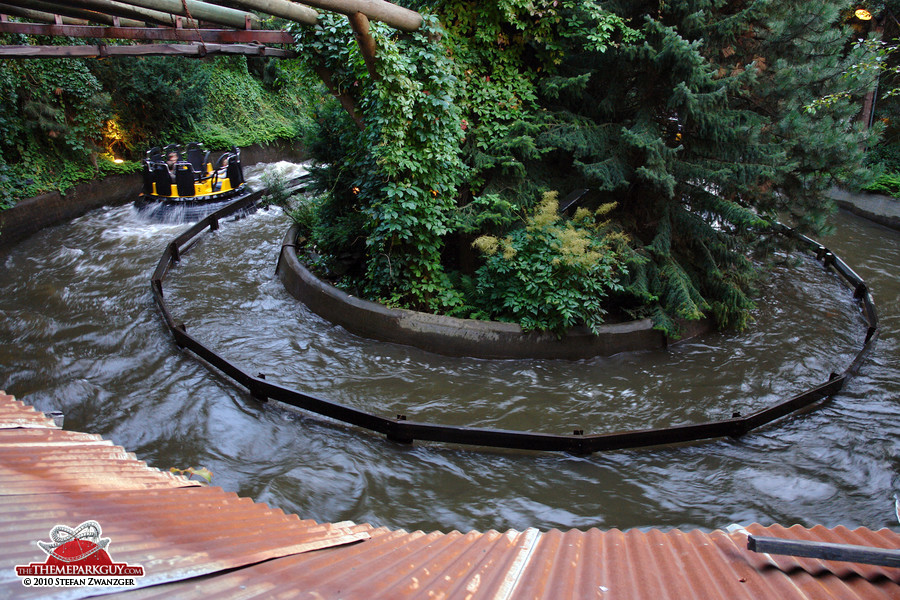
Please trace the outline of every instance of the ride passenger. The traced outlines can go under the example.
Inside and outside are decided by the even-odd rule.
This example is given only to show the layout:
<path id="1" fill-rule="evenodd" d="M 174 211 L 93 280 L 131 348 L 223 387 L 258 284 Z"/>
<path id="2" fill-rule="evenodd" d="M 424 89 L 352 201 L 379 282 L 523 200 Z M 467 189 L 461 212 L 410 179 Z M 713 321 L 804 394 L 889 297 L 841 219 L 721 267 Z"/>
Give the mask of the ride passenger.
<path id="1" fill-rule="evenodd" d="M 167 156 L 166 164 L 169 172 L 170 177 L 173 182 L 175 181 L 175 167 L 178 160 L 178 154 L 175 152 L 170 152 Z"/>
<path id="2" fill-rule="evenodd" d="M 229 155 L 222 161 L 222 165 L 217 169 L 217 171 L 219 178 L 223 178 L 227 177 L 227 171 L 228 167 L 231 163 L 233 157 Z"/>

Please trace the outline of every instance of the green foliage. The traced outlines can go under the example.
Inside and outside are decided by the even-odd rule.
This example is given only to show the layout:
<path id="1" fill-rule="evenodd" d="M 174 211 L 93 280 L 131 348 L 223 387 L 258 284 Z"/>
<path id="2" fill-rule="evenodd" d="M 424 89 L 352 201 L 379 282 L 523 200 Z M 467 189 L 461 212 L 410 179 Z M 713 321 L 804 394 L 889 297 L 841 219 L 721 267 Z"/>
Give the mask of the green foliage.
<path id="1" fill-rule="evenodd" d="M 317 226 L 318 222 L 318 216 L 317 207 L 322 203 L 322 198 L 317 196 L 298 196 L 295 203 L 288 209 L 288 215 L 294 223 L 300 226 L 301 235 L 305 239 L 309 237 Z"/>
<path id="2" fill-rule="evenodd" d="M 316 28 L 297 32 L 298 52 L 312 57 L 313 68 L 327 72 L 335 91 L 352 99 L 365 125 L 361 130 L 352 120 L 336 121 L 344 126 L 336 130 L 331 122 L 320 125 L 320 130 L 329 143 L 324 155 L 333 160 L 328 168 L 318 171 L 319 188 L 328 191 L 330 197 L 322 207 L 319 222 L 328 225 L 319 231 L 314 243 L 328 252 L 358 252 L 360 240 L 364 240 L 365 257 L 359 256 L 365 273 L 360 282 L 367 296 L 389 304 L 438 311 L 451 309 L 460 303 L 459 294 L 453 290 L 441 261 L 444 236 L 452 231 L 456 218 L 455 199 L 465 168 L 459 158 L 460 116 L 456 101 L 459 86 L 443 45 L 431 41 L 443 34 L 435 18 L 427 18 L 419 32 L 403 37 L 377 23 L 371 27 L 378 46 L 378 79 L 372 82 L 345 19 L 324 17 Z"/>
<path id="3" fill-rule="evenodd" d="M 99 130 L 109 111 L 109 97 L 82 62 L 74 59 L 61 59 L 52 61 L 0 60 L 0 84 L 5 88 L 0 103 L 0 172 L 6 178 L 0 186 L 0 202 L 6 206 L 12 205 L 14 200 L 49 189 L 66 189 L 79 180 L 96 172 L 92 160 L 99 138 Z"/>
<path id="4" fill-rule="evenodd" d="M 843 3 L 753 0 L 727 3 L 692 0 L 593 3 L 570 0 L 504 0 L 492 3 L 450 0 L 411 3 L 415 8 L 433 7 L 447 28 L 441 32 L 429 17 L 426 37 L 395 34 L 375 25 L 382 79 L 371 81 L 345 21 L 326 18 L 316 31 L 298 34 L 298 48 L 354 117 L 319 124 L 322 143 L 313 154 L 330 164 L 317 173 L 324 198 L 313 227 L 317 247 L 332 256 L 356 254 L 359 287 L 370 297 L 398 305 L 459 314 L 474 313 L 519 320 L 525 327 L 558 329 L 579 321 L 597 327 L 605 302 L 636 316 L 651 316 L 658 328 L 677 336 L 679 319 L 715 318 L 720 326 L 742 328 L 749 322 L 755 269 L 746 257 L 776 215 L 788 215 L 796 226 L 821 230 L 832 207 L 822 191 L 844 178 L 853 178 L 869 136 L 852 119 L 872 77 L 852 68 L 866 60 L 871 47 L 848 44 L 849 32 L 841 26 Z M 615 205 L 609 231 L 623 232 L 613 251 L 600 252 L 605 234 L 593 232 L 584 253 L 596 259 L 598 272 L 568 258 L 562 232 L 584 243 L 589 229 L 569 220 L 536 227 L 532 200 L 540 189 L 595 189 L 589 206 Z M 471 256 L 471 241 L 477 238 L 482 249 L 495 249 L 481 257 Z M 816 99 L 830 99 L 808 111 Z"/>
<path id="5" fill-rule="evenodd" d="M 443 237 L 453 229 L 457 188 L 466 170 L 459 156 L 460 114 L 456 104 L 457 82 L 443 47 L 429 40 L 443 34 L 435 18 L 427 18 L 420 31 L 406 39 L 391 39 L 381 31 L 379 37 L 378 79 L 371 93 L 364 96 L 361 105 L 367 126 L 363 134 L 379 172 L 373 173 L 378 179 L 359 180 L 360 195 L 367 204 L 368 292 L 378 297 L 415 307 L 442 310 L 458 305 L 459 299 L 452 289 L 441 262 Z"/>
<path id="6" fill-rule="evenodd" d="M 894 172 L 879 175 L 874 182 L 862 188 L 866 191 L 892 196 L 896 198 L 900 198 L 900 173 Z"/>
<path id="7" fill-rule="evenodd" d="M 165 57 L 121 57 L 106 59 L 0 60 L 0 85 L 5 90 L 0 96 L 0 209 L 12 206 L 17 200 L 51 190 L 64 191 L 78 182 L 111 173 L 134 172 L 139 168 L 137 162 L 148 147 L 174 142 L 201 141 L 212 150 L 305 136 L 312 125 L 310 105 L 318 101 L 317 91 L 311 91 L 296 61 L 282 61 L 275 65 L 270 59 L 254 58 L 252 74 L 244 57 L 200 60 L 169 56 Z M 127 161 L 116 164 L 102 156 L 112 154 Z"/>
<path id="8" fill-rule="evenodd" d="M 16 198 L 15 189 L 11 176 L 11 168 L 0 160 L 0 210 L 4 210 L 12 207 L 15 203 Z"/>
<path id="9" fill-rule="evenodd" d="M 211 149 L 217 149 L 271 142 L 277 139 L 292 139 L 301 134 L 305 109 L 302 96 L 292 98 L 286 93 L 268 91 L 260 81 L 250 76 L 244 56 L 218 60 L 215 70 L 210 70 L 204 92 L 205 103 L 203 109 L 194 113 L 195 124 L 190 134 Z M 282 82 L 282 91 L 286 84 Z"/>
<path id="10" fill-rule="evenodd" d="M 518 198 L 535 196 L 534 173 L 535 166 L 548 151 L 535 145 L 535 138 L 541 130 L 543 105 L 539 102 L 539 87 L 564 61 L 566 40 L 581 34 L 580 44 L 603 51 L 632 35 L 623 28 L 621 19 L 589 3 L 549 0 L 507 0 L 491 3 L 481 3 L 468 0 L 454 0 L 441 4 L 441 15 L 449 34 L 446 42 L 461 86 L 459 97 L 463 116 L 461 126 L 466 134 L 463 146 L 463 159 L 473 168 L 466 185 L 475 197 L 485 194 L 501 194 L 508 203 Z M 573 11 L 575 6 L 584 6 L 584 11 Z"/>
<path id="11" fill-rule="evenodd" d="M 554 191 L 547 194 L 523 228 L 517 229 L 501 240 L 492 236 L 481 236 L 473 244 L 487 256 L 486 263 L 477 271 L 477 295 L 475 302 L 482 314 L 494 319 L 519 323 L 524 330 L 546 330 L 560 334 L 573 325 L 584 324 L 597 332 L 605 314 L 603 302 L 609 292 L 623 290 L 619 282 L 623 267 L 619 258 L 619 248 L 628 243 L 625 236 L 610 231 L 607 222 L 600 220 L 614 205 L 606 205 L 595 212 L 580 210 L 572 221 L 565 221 L 559 216 L 556 195 Z"/>
<path id="12" fill-rule="evenodd" d="M 171 467 L 170 472 L 183 476 L 190 480 L 192 476 L 198 476 L 206 485 L 210 484 L 213 474 L 210 470 L 205 467 L 190 467 L 183 469 Z"/>
<path id="13" fill-rule="evenodd" d="M 796 225 L 816 230 L 831 208 L 821 193 L 859 161 L 865 135 L 852 119 L 865 87 L 860 79 L 840 77 L 864 50 L 847 48 L 848 33 L 839 26 L 839 3 L 762 2 L 718 3 L 682 0 L 663 4 L 652 2 L 605 3 L 623 22 L 631 43 L 622 43 L 615 51 L 590 49 L 584 32 L 561 36 L 565 44 L 564 58 L 554 73 L 540 80 L 541 102 L 548 108 L 547 123 L 537 141 L 538 148 L 555 156 L 557 164 L 582 185 L 602 191 L 605 199 L 619 203 L 614 216 L 636 243 L 625 296 L 619 299 L 633 312 L 652 316 L 658 328 L 677 335 L 676 320 L 714 316 L 720 326 L 741 328 L 748 322 L 754 269 L 744 255 L 772 217 L 789 213 Z M 815 113 L 803 110 L 811 100 L 827 93 L 847 92 Z M 589 23 L 597 15 L 573 6 L 578 22 Z"/>
<path id="14" fill-rule="evenodd" d="M 119 57 L 113 60 L 93 61 L 89 64 L 105 88 L 110 91 L 115 109 L 115 119 L 128 136 L 123 141 L 125 149 L 139 154 L 149 143 L 158 144 L 165 140 L 176 139 L 190 130 L 197 116 L 207 102 L 206 87 L 210 78 L 210 66 L 204 62 L 183 57 L 153 56 L 149 57 Z"/>

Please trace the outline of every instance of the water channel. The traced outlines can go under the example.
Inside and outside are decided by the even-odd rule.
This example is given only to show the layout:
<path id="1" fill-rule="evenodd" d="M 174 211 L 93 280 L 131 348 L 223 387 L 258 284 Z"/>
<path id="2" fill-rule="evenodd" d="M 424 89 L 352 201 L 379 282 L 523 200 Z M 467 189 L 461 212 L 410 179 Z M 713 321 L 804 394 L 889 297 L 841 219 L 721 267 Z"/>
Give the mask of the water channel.
<path id="1" fill-rule="evenodd" d="M 43 410 L 62 410 L 67 429 L 99 433 L 157 468 L 205 466 L 214 472 L 213 484 L 305 517 L 327 522 L 350 520 L 413 530 L 564 528 L 715 528 L 740 523 L 899 527 L 893 512 L 893 493 L 900 488 L 900 234 L 846 213 L 835 215 L 836 233 L 823 241 L 868 282 L 879 311 L 881 336 L 860 372 L 839 395 L 814 411 L 784 419 L 747 436 L 692 445 L 603 453 L 585 457 L 426 445 L 400 446 L 375 435 L 275 406 L 264 406 L 191 355 L 178 350 L 165 330 L 150 293 L 149 277 L 165 245 L 187 226 L 149 223 L 130 205 L 102 209 L 30 237 L 0 259 L 0 388 Z M 557 433 L 595 433 L 718 419 L 759 408 L 825 381 L 831 371 L 843 371 L 863 342 L 865 328 L 851 291 L 809 257 L 775 255 L 773 273 L 762 281 L 754 324 L 748 332 L 709 335 L 662 350 L 572 362 L 539 360 L 493 361 L 442 357 L 407 347 L 361 339 L 316 317 L 288 295 L 274 275 L 274 262 L 289 219 L 277 208 L 222 223 L 219 231 L 204 236 L 166 280 L 166 298 L 175 315 L 194 334 L 249 371 L 308 392 L 386 416 L 405 413 L 411 420 Z"/>

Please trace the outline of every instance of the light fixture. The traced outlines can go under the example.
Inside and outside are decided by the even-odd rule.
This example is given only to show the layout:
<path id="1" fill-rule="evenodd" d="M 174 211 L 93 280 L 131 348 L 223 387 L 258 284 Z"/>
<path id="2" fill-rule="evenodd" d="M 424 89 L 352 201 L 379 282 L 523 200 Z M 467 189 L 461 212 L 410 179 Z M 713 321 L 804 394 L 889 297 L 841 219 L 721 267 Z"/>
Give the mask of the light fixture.
<path id="1" fill-rule="evenodd" d="M 116 158 L 112 161 L 117 164 L 120 164 L 124 163 L 124 160 L 120 158 Z"/>
<path id="2" fill-rule="evenodd" d="M 873 18 L 871 12 L 865 9 L 860 8 L 855 11 L 855 16 L 859 19 L 865 21 L 871 20 Z"/>

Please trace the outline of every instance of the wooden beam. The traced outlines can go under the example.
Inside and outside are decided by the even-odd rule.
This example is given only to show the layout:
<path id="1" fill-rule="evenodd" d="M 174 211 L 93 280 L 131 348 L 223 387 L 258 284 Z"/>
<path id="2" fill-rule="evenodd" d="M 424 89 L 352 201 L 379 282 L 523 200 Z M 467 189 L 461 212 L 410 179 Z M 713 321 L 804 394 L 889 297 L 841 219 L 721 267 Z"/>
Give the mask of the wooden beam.
<path id="1" fill-rule="evenodd" d="M 189 16 L 195 19 L 241 29 L 260 28 L 259 19 L 251 13 L 195 0 L 125 0 L 121 3 L 184 16 Z"/>
<path id="2" fill-rule="evenodd" d="M 359 12 L 365 15 L 368 19 L 383 22 L 397 29 L 409 32 L 418 30 L 421 26 L 423 20 L 419 13 L 382 0 L 297 0 L 311 6 L 349 16 Z"/>
<path id="3" fill-rule="evenodd" d="M 33 10 L 11 5 L 0 3 L 0 14 L 14 16 L 44 23 L 55 23 L 55 14 L 42 11 Z M 87 25 L 89 21 L 82 19 L 77 19 L 69 17 L 62 17 L 63 23 L 67 25 Z M 2 24 L 7 24 L 7 21 L 3 21 Z"/>
<path id="4" fill-rule="evenodd" d="M 795 556 L 875 565 L 891 567 L 900 567 L 900 550 L 844 544 L 752 536 L 748 536 L 748 549 L 755 552 Z"/>
<path id="5" fill-rule="evenodd" d="M 169 13 L 126 4 L 115 0 L 50 0 L 55 3 L 62 3 L 116 16 L 135 19 L 151 23 L 172 27 L 178 26 L 177 20 L 181 18 L 181 26 L 188 28 L 196 28 L 200 25 L 196 20 L 192 20 Z"/>
<path id="6" fill-rule="evenodd" d="M 42 24 L 1 22 L 0 33 L 13 33 L 29 35 L 48 35 L 78 38 L 121 39 L 147 41 L 182 41 L 187 42 L 200 41 L 212 43 L 249 43 L 272 44 L 294 44 L 295 40 L 289 32 L 277 30 L 194 29 L 159 27 L 155 28 L 135 27 L 111 27 L 80 25 L 48 25 Z"/>
<path id="7" fill-rule="evenodd" d="M 376 43 L 370 32 L 369 20 L 361 11 L 348 16 L 353 31 L 368 71 L 373 80 L 377 80 L 378 78 L 376 67 Z"/>
<path id="8" fill-rule="evenodd" d="M 75 7 L 67 3 L 59 3 L 41 0 L 5 0 L 5 4 L 21 8 L 39 11 L 87 21 L 107 25 L 113 25 L 114 21 L 110 15 L 82 9 Z M 143 23 L 133 22 L 134 25 L 143 25 Z"/>
<path id="9" fill-rule="evenodd" d="M 265 56 L 281 58 L 295 58 L 297 52 L 263 46 L 248 44 L 152 44 L 146 45 L 111 46 L 101 45 L 65 46 L 0 46 L 0 58 L 68 58 L 72 57 L 89 58 L 98 58 L 120 56 L 176 55 L 188 57 L 201 57 L 209 55 L 236 55 Z"/>
<path id="10" fill-rule="evenodd" d="M 285 0 L 230 0 L 230 3 L 236 6 L 247 9 L 256 10 L 264 13 L 296 22 L 311 25 L 315 25 L 318 20 L 318 13 L 314 10 L 305 5 Z"/>

